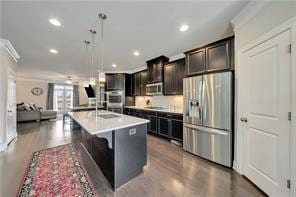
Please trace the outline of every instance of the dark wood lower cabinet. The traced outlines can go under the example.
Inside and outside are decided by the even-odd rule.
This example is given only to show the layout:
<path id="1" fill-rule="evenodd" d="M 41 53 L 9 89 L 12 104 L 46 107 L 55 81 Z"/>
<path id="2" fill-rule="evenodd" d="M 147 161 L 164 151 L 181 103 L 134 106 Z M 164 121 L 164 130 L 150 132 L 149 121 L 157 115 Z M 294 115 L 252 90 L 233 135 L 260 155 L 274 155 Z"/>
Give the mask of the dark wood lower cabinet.
<path id="1" fill-rule="evenodd" d="M 169 137 L 170 137 L 170 124 L 171 120 L 170 119 L 158 117 L 158 134 L 162 136 Z"/>
<path id="2" fill-rule="evenodd" d="M 146 119 L 150 121 L 148 125 L 147 126 L 147 131 L 151 133 L 156 134 L 163 137 L 181 142 L 182 142 L 183 138 L 183 117 L 182 115 L 169 113 L 144 110 L 127 108 L 125 110 L 125 114 L 132 116 L 133 116 Z"/>
<path id="3" fill-rule="evenodd" d="M 150 120 L 149 127 L 148 126 L 148 131 L 152 132 L 153 133 L 157 134 L 157 117 L 155 116 L 148 115 L 148 120 Z"/>
<path id="4" fill-rule="evenodd" d="M 183 122 L 181 121 L 175 120 L 171 120 L 171 138 L 178 141 L 183 141 Z"/>

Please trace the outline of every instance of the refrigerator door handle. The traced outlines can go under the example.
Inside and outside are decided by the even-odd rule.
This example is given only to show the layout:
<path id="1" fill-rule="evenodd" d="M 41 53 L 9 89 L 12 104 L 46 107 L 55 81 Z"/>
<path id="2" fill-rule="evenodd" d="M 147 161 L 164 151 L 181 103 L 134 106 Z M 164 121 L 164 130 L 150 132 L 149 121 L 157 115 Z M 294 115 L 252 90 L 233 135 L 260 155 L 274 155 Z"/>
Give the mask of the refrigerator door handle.
<path id="1" fill-rule="evenodd" d="M 205 132 L 212 134 L 221 135 L 228 135 L 228 132 L 226 131 L 216 129 L 212 128 L 203 127 L 195 125 L 191 125 L 186 123 L 183 123 L 184 127 L 190 128 L 191 129 L 200 131 Z"/>
<path id="2" fill-rule="evenodd" d="M 201 95 L 202 93 L 201 102 L 203 103 L 202 107 L 204 108 L 202 110 L 203 122 L 207 116 L 208 107 L 207 104 L 208 106 L 208 101 L 206 100 L 208 96 L 206 90 L 206 83 L 207 83 L 205 79 L 203 78 L 202 82 L 202 86 L 201 93 L 202 91 Z"/>
<path id="3" fill-rule="evenodd" d="M 202 81 L 199 85 L 199 93 L 198 98 L 199 104 L 198 109 L 198 113 L 200 121 L 202 121 L 202 115 L 201 108 L 203 104 L 202 103 L 202 93 L 203 83 L 203 79 Z"/>

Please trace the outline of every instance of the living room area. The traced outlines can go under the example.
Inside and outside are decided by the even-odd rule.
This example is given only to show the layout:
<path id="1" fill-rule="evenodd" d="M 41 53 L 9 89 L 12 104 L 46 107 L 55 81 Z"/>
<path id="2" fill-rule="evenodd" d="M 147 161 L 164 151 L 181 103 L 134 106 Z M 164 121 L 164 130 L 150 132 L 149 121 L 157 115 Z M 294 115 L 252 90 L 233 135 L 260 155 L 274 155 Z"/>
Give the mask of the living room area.
<path id="1" fill-rule="evenodd" d="M 50 82 L 50 83 L 45 80 L 38 80 L 21 78 L 17 80 L 16 85 L 17 117 L 17 122 L 48 120 L 52 121 L 56 120 L 60 120 L 68 111 L 74 107 L 83 106 L 89 106 L 88 98 L 85 91 L 83 86 L 81 85 L 63 84 L 59 82 L 55 83 Z"/>

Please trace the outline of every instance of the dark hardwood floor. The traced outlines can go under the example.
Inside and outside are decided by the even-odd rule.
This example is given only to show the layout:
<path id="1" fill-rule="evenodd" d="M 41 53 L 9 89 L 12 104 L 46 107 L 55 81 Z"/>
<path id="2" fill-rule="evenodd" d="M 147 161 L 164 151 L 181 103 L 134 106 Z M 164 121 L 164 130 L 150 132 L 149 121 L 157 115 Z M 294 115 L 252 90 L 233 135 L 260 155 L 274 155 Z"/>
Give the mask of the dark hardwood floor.
<path id="1" fill-rule="evenodd" d="M 144 170 L 143 174 L 135 178 L 115 192 L 111 188 L 99 169 L 89 157 L 81 145 L 77 143 L 79 136 L 79 132 L 70 130 L 69 124 L 63 125 L 62 121 L 51 122 L 45 121 L 40 122 L 24 123 L 18 125 L 18 138 L 12 142 L 6 151 L 0 153 L 1 181 L 0 196 L 7 197 L 16 196 L 24 172 L 31 155 L 33 151 L 56 146 L 68 143 L 74 143 L 90 177 L 97 191 L 100 196 L 126 196 L 130 197 L 137 196 L 190 196 L 188 197 L 208 196 L 212 197 L 217 196 L 221 197 L 232 196 L 238 197 L 265 196 L 244 178 L 234 171 L 212 163 L 183 151 L 181 147 L 172 144 L 165 140 L 152 136 L 148 135 L 148 163 Z"/>

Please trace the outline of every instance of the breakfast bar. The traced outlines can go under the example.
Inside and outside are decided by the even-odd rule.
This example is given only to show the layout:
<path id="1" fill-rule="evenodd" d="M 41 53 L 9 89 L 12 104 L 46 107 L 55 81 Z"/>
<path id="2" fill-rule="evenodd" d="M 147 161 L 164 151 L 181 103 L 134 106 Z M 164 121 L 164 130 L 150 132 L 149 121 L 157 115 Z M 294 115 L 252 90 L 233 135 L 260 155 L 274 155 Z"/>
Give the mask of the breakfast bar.
<path id="1" fill-rule="evenodd" d="M 147 126 L 148 120 L 102 110 L 100 110 L 97 116 L 95 111 L 90 111 L 70 112 L 68 113 L 72 120 L 72 127 L 81 128 L 82 135 L 81 140 L 82 144 L 99 167 L 113 188 L 115 190 L 143 172 L 143 168 L 147 163 Z"/>

